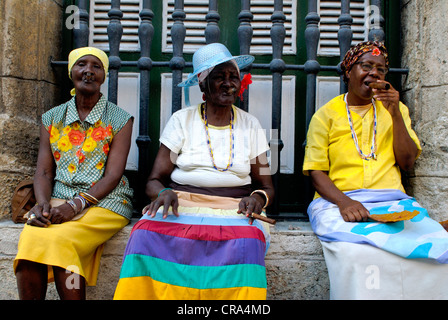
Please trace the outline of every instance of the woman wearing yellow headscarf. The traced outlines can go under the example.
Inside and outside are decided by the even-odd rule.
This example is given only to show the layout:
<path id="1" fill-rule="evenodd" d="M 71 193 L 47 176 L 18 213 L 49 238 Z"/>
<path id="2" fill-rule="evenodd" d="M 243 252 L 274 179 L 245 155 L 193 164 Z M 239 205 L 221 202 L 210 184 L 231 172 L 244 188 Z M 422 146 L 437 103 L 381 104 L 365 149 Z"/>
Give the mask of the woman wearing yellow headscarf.
<path id="1" fill-rule="evenodd" d="M 74 85 L 71 100 L 50 110 L 42 115 L 39 152 L 34 180 L 34 189 L 37 203 L 27 215 L 29 219 L 22 232 L 18 246 L 18 253 L 14 262 L 14 268 L 17 280 L 20 299 L 44 299 L 48 282 L 54 280 L 61 299 L 85 299 L 85 285 L 96 285 L 100 259 L 104 243 L 128 223 L 132 215 L 131 201 L 133 193 L 125 176 L 123 175 L 131 142 L 132 125 L 133 119 L 130 114 L 105 99 L 100 90 L 101 85 L 105 80 L 108 68 L 108 57 L 103 51 L 90 47 L 75 49 L 70 53 L 68 66 L 69 76 Z"/>

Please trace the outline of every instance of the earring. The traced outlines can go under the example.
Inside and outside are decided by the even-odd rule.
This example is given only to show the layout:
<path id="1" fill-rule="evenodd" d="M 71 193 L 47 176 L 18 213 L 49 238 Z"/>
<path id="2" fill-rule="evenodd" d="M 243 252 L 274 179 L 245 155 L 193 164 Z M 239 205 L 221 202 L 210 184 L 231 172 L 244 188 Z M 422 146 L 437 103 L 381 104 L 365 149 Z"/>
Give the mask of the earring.
<path id="1" fill-rule="evenodd" d="M 206 100 L 205 93 L 203 93 L 202 98 L 203 102 L 204 101 Z"/>

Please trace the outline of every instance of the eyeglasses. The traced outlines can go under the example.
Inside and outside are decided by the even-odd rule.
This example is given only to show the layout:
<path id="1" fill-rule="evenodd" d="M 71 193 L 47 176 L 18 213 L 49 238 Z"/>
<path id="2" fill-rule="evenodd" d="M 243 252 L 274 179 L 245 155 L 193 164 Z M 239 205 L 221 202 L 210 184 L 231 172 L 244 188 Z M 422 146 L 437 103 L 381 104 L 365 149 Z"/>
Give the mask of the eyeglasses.
<path id="1" fill-rule="evenodd" d="M 380 75 L 386 75 L 389 71 L 390 70 L 386 67 L 379 66 L 373 65 L 367 62 L 357 62 L 354 64 L 360 64 L 363 71 L 369 72 L 373 70 L 376 67 L 377 70 Z"/>

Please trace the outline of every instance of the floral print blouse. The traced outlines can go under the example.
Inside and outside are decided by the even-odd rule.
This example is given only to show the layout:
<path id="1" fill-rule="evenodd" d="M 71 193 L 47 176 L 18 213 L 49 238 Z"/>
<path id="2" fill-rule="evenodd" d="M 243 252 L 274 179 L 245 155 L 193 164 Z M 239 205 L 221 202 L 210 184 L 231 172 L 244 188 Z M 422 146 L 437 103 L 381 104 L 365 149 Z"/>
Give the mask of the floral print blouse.
<path id="1" fill-rule="evenodd" d="M 84 121 L 80 121 L 75 102 L 75 97 L 66 103 L 53 108 L 42 115 L 43 124 L 50 134 L 50 142 L 53 155 L 57 168 L 52 197 L 62 199 L 71 199 L 80 192 L 88 190 L 103 177 L 110 147 L 113 138 L 124 126 L 131 117 L 131 115 L 114 104 L 107 101 L 103 95 Z M 115 212 L 129 219 L 132 217 L 132 202 L 133 192 L 126 177 L 124 175 L 116 188 L 108 195 L 99 201 L 97 205 Z"/>

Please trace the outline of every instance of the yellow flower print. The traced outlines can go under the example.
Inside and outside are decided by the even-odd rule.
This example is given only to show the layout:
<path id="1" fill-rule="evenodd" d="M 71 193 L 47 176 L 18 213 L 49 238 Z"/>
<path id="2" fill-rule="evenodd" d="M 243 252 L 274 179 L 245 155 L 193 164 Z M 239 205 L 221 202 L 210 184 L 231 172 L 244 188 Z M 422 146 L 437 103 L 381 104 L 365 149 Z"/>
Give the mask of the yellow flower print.
<path id="1" fill-rule="evenodd" d="M 72 125 L 72 129 L 75 130 L 79 130 L 80 128 L 80 124 L 78 122 L 74 122 Z"/>
<path id="2" fill-rule="evenodd" d="M 59 138 L 60 134 L 58 129 L 51 125 L 49 129 L 50 135 L 50 143 L 52 143 L 56 142 Z"/>
<path id="3" fill-rule="evenodd" d="M 69 169 L 67 170 L 71 173 L 74 173 L 76 170 L 76 166 L 74 164 L 70 164 L 67 169 Z"/>
<path id="4" fill-rule="evenodd" d="M 71 130 L 70 126 L 67 126 L 64 128 L 63 129 L 64 134 L 68 134 Z"/>
<path id="5" fill-rule="evenodd" d="M 94 150 L 97 146 L 97 142 L 90 137 L 85 140 L 85 141 L 82 148 L 84 152 L 90 152 Z"/>
<path id="6" fill-rule="evenodd" d="M 90 137 L 92 133 L 93 129 L 91 126 L 87 131 L 86 134 L 87 137 Z"/>
<path id="7" fill-rule="evenodd" d="M 125 200 L 122 201 L 125 206 L 128 202 L 127 201 L 127 200 L 123 199 Z"/>
<path id="8" fill-rule="evenodd" d="M 97 121 L 94 125 L 95 127 L 99 127 L 103 124 L 102 123 L 101 119 Z"/>
<path id="9" fill-rule="evenodd" d="M 72 145 L 70 141 L 68 136 L 63 136 L 58 142 L 57 144 L 59 149 L 64 152 L 66 152 L 72 148 Z"/>
<path id="10" fill-rule="evenodd" d="M 104 162 L 100 161 L 100 163 L 99 161 L 95 167 L 99 170 L 101 170 L 104 166 Z"/>

